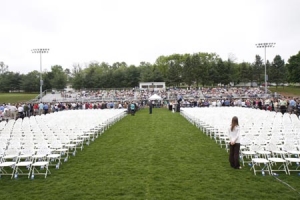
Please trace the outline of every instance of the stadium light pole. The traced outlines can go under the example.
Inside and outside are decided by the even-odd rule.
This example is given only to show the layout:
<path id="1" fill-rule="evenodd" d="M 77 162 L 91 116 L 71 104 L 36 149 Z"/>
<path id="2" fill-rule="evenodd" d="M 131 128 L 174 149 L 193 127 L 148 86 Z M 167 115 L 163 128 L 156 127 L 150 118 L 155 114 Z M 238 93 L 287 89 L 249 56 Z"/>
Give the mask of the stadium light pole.
<path id="1" fill-rule="evenodd" d="M 32 53 L 39 53 L 40 55 L 40 102 L 42 102 L 42 89 L 43 85 L 42 74 L 42 54 L 44 53 L 48 53 L 49 51 L 49 49 L 32 49 L 32 51 L 31 49 Z"/>
<path id="2" fill-rule="evenodd" d="M 267 94 L 267 80 L 266 65 L 266 48 L 270 48 L 275 47 L 275 44 L 277 43 L 260 43 L 256 44 L 256 47 L 259 48 L 264 48 L 265 58 L 265 74 L 264 72 L 265 80 L 265 94 Z"/>

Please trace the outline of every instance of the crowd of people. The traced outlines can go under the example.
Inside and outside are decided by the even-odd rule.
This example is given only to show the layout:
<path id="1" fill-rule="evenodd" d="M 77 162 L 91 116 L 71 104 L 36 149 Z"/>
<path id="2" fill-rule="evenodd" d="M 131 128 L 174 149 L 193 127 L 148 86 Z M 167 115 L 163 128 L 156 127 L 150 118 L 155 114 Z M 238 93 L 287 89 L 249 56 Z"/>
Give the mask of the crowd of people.
<path id="1" fill-rule="evenodd" d="M 9 104 L 3 103 L 0 107 L 0 121 L 5 120 L 15 119 L 21 118 L 39 115 L 62 111 L 66 110 L 85 109 L 108 109 L 123 108 L 127 107 L 127 102 L 121 103 L 120 101 L 119 103 L 113 102 L 99 102 L 87 103 L 89 102 L 84 103 L 80 102 L 56 103 L 41 102 L 39 103 L 21 103 L 13 104 L 7 103 Z"/>
<path id="2" fill-rule="evenodd" d="M 258 87 L 227 87 L 229 88 L 221 87 L 215 87 L 211 88 L 204 87 L 200 88 L 171 88 L 155 90 L 153 89 L 137 89 L 139 88 L 126 89 L 88 90 L 83 90 L 79 92 L 68 92 L 64 91 L 60 93 L 62 99 L 77 100 L 96 100 L 105 101 L 109 100 L 118 101 L 132 100 L 134 99 L 143 100 L 147 100 L 154 92 L 160 96 L 164 99 L 176 99 L 178 95 L 182 96 L 186 99 L 211 99 L 234 98 L 239 98 L 237 97 L 246 98 L 264 98 L 263 96 L 264 92 Z"/>
<path id="3" fill-rule="evenodd" d="M 231 106 L 235 106 L 252 108 L 280 112 L 299 113 L 300 111 L 300 98 L 288 97 L 283 97 L 279 98 L 264 98 L 266 99 L 260 98 L 234 98 L 212 99 L 205 99 L 196 101 L 194 100 L 182 100 L 180 104 L 181 104 L 181 107 L 212 107 Z"/>
<path id="4" fill-rule="evenodd" d="M 217 87 L 215 88 L 193 88 L 187 89 L 169 88 L 165 90 L 140 90 L 136 89 L 128 90 L 112 90 L 85 91 L 77 92 L 62 92 L 61 95 L 66 98 L 71 98 L 69 101 L 61 102 L 55 100 L 51 102 L 27 103 L 10 104 L 3 103 L 0 107 L 0 121 L 4 120 L 21 118 L 61 111 L 77 109 L 110 109 L 123 108 L 128 109 L 128 106 L 134 101 L 138 108 L 148 106 L 149 102 L 148 99 L 155 93 L 164 99 L 160 101 L 153 101 L 153 107 L 163 107 L 161 106 L 176 108 L 179 102 L 180 107 L 211 107 L 232 106 L 236 106 L 267 110 L 284 113 L 285 112 L 294 113 L 300 116 L 300 99 L 291 97 L 270 97 L 264 98 L 260 96 L 264 93 L 258 88 L 238 88 L 234 87 L 226 88 Z M 88 102 L 77 100 L 83 97 L 85 97 Z M 89 101 L 89 97 L 96 98 L 94 101 Z M 103 98 L 112 99 L 108 101 L 102 99 Z M 176 100 L 180 97 L 180 102 Z"/>

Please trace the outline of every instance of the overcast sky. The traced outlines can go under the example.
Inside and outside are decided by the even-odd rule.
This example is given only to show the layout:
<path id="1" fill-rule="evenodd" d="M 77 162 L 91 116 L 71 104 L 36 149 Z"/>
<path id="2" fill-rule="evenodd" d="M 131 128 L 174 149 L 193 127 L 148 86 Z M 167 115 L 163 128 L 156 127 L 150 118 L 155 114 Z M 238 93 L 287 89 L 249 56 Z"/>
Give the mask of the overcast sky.
<path id="1" fill-rule="evenodd" d="M 9 66 L 9 71 L 25 73 L 35 70 L 40 70 L 40 58 L 38 54 L 31 53 L 31 49 L 40 48 L 50 48 L 49 54 L 42 54 L 42 67 L 50 71 L 52 65 L 60 65 L 64 68 L 72 69 L 74 64 L 78 63 L 83 66 L 93 61 L 112 63 L 125 61 L 128 65 L 133 64 L 137 65 L 142 61 L 154 63 L 157 57 L 165 55 L 202 52 L 215 53 L 225 60 L 231 54 L 236 58 L 236 62 L 253 62 L 257 53 L 264 59 L 264 50 L 257 48 L 254 44 L 264 42 L 276 42 L 275 48 L 267 48 L 267 59 L 272 61 L 275 55 L 280 55 L 287 62 L 290 56 L 297 54 L 300 50 L 300 0 L 0 0 L 0 60 Z"/>

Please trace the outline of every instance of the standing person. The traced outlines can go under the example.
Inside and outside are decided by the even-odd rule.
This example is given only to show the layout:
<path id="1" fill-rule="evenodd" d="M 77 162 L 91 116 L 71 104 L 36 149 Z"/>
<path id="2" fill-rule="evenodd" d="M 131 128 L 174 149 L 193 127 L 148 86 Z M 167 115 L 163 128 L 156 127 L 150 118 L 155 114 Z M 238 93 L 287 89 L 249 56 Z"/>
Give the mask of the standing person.
<path id="1" fill-rule="evenodd" d="M 43 107 L 44 112 L 45 116 L 48 112 L 49 107 L 47 103 L 45 103 Z"/>
<path id="2" fill-rule="evenodd" d="M 288 109 L 290 114 L 293 114 L 296 107 L 296 100 L 295 102 L 294 98 L 290 98 L 289 102 L 289 106 Z"/>
<path id="3" fill-rule="evenodd" d="M 152 114 L 152 110 L 153 104 L 152 106 L 152 101 L 150 101 L 149 104 L 149 114 Z"/>
<path id="4" fill-rule="evenodd" d="M 10 117 L 15 120 L 16 120 L 18 111 L 17 107 L 13 104 L 10 106 L 11 114 L 11 116 Z"/>
<path id="5" fill-rule="evenodd" d="M 121 103 L 122 102 L 119 102 L 118 107 L 120 109 L 124 108 L 123 107 Z"/>
<path id="6" fill-rule="evenodd" d="M 298 100 L 296 104 L 296 109 L 298 118 L 300 119 L 300 100 Z"/>
<path id="7" fill-rule="evenodd" d="M 33 111 L 34 113 L 33 114 L 34 116 L 38 115 L 39 109 L 39 105 L 36 103 L 34 103 L 33 107 Z"/>
<path id="8" fill-rule="evenodd" d="M 39 115 L 42 115 L 43 113 L 44 105 L 41 101 L 38 105 L 39 109 Z"/>
<path id="9" fill-rule="evenodd" d="M 28 104 L 26 102 L 23 106 L 24 112 L 25 117 L 29 117 L 29 110 L 30 112 Z"/>
<path id="10" fill-rule="evenodd" d="M 23 104 L 19 104 L 18 109 L 19 116 L 17 117 L 24 119 L 24 109 L 22 105 Z"/>
<path id="11" fill-rule="evenodd" d="M 5 105 L 3 113 L 4 113 L 4 120 L 7 121 L 10 119 L 10 110 L 8 105 Z"/>
<path id="12" fill-rule="evenodd" d="M 287 102 L 284 98 L 280 100 L 279 104 L 280 108 L 280 111 L 283 115 L 286 111 L 287 107 Z"/>
<path id="13" fill-rule="evenodd" d="M 235 115 L 232 119 L 231 125 L 228 132 L 229 132 L 230 147 L 229 160 L 231 167 L 233 167 L 235 169 L 241 169 L 241 167 L 239 161 L 240 142 L 240 129 L 238 121 L 238 119 Z"/>
<path id="14" fill-rule="evenodd" d="M 131 115 L 134 116 L 135 114 L 135 105 L 133 101 L 130 105 Z"/>
<path id="15" fill-rule="evenodd" d="M 29 107 L 30 113 L 29 111 L 29 116 L 31 116 L 35 113 L 34 112 L 33 104 L 29 103 Z"/>

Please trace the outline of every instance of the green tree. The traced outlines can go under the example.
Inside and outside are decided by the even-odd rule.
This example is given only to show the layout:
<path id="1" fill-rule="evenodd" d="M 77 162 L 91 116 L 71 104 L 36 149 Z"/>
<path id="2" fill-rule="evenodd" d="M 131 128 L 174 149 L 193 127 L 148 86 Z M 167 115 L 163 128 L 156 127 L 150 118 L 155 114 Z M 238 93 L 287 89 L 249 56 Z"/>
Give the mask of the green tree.
<path id="1" fill-rule="evenodd" d="M 180 85 L 182 81 L 182 74 L 184 62 L 184 58 L 182 55 L 178 54 L 171 54 L 173 55 L 168 56 L 168 65 L 167 82 L 169 86 L 180 86 Z"/>
<path id="2" fill-rule="evenodd" d="M 183 68 L 182 76 L 183 80 L 189 87 L 194 83 L 195 79 L 195 65 L 193 65 L 191 58 L 191 56 L 189 55 L 184 56 L 186 57 L 184 61 Z"/>
<path id="3" fill-rule="evenodd" d="M 288 76 L 288 81 L 292 83 L 300 83 L 300 52 L 299 50 L 298 54 L 294 55 L 289 58 L 287 66 Z"/>
<path id="4" fill-rule="evenodd" d="M 162 76 L 162 78 L 166 81 L 168 73 L 168 68 L 169 66 L 168 61 L 168 57 L 164 56 L 159 56 L 156 60 L 155 64 L 154 64 L 157 68 Z"/>
<path id="5" fill-rule="evenodd" d="M 217 63 L 216 72 L 216 81 L 214 82 L 219 83 L 223 85 L 228 85 L 230 82 L 230 74 L 229 74 L 230 72 L 229 65 L 224 63 L 222 59 L 220 58 Z"/>
<path id="6" fill-rule="evenodd" d="M 152 72 L 153 74 L 152 68 L 153 70 L 151 63 L 147 62 L 140 62 L 139 68 L 140 70 L 140 81 L 143 82 L 151 82 L 155 81 L 153 80 L 153 76 Z"/>
<path id="7" fill-rule="evenodd" d="M 81 66 L 78 63 L 77 65 L 73 65 L 72 73 L 72 77 L 71 82 L 73 88 L 77 90 L 81 89 L 82 87 L 83 89 L 84 81 L 84 73 Z"/>
<path id="8" fill-rule="evenodd" d="M 196 81 L 199 82 L 203 87 L 208 84 L 209 80 L 209 70 L 210 64 L 209 57 L 210 57 L 208 53 L 198 53 L 198 54 L 200 58 L 200 64 L 196 69 L 197 77 Z M 197 84 L 198 87 L 198 83 Z"/>
<path id="9" fill-rule="evenodd" d="M 250 72 L 251 64 L 249 63 L 243 62 L 238 65 L 239 67 L 239 78 L 240 82 L 246 83 L 253 80 L 254 79 L 251 79 L 252 72 L 251 74 Z"/>
<path id="10" fill-rule="evenodd" d="M 180 63 L 175 60 L 171 60 L 173 61 L 170 61 L 168 73 L 168 82 L 170 86 L 180 86 L 181 80 L 182 82 L 181 75 L 182 68 L 180 64 Z"/>
<path id="11" fill-rule="evenodd" d="M 125 78 L 124 82 L 127 83 L 123 86 L 129 87 L 137 87 L 139 85 L 141 73 L 140 72 L 141 69 L 140 69 L 134 65 L 130 65 L 127 69 L 126 67 L 125 74 Z M 122 87 L 122 85 L 119 84 L 118 87 Z"/>
<path id="12" fill-rule="evenodd" d="M 61 66 L 57 65 L 51 67 L 51 72 L 53 76 L 51 80 L 50 78 L 50 83 L 52 87 L 52 88 L 59 89 L 64 89 L 66 87 L 67 83 L 67 75 Z"/>
<path id="13" fill-rule="evenodd" d="M 84 71 L 84 78 L 83 87 L 86 88 L 98 88 L 103 87 L 106 81 L 108 81 L 105 76 L 103 76 L 102 70 L 98 63 L 91 63 L 88 68 L 85 68 Z M 102 84 L 101 86 L 100 78 L 102 78 Z M 108 73 L 108 72 L 109 71 L 105 72 Z M 108 71 L 108 68 L 107 69 Z"/>
<path id="14" fill-rule="evenodd" d="M 201 59 L 199 54 L 197 53 L 195 53 L 191 55 L 191 64 L 194 71 L 194 76 L 193 78 L 195 82 L 197 87 L 198 87 L 201 79 L 200 76 L 202 64 L 201 66 Z"/>
<path id="15" fill-rule="evenodd" d="M 22 89 L 20 87 L 21 79 L 22 75 L 20 73 L 16 73 L 8 71 L 1 74 L 0 75 L 0 91 L 5 92 L 9 92 L 9 90 L 18 90 Z"/>
<path id="16" fill-rule="evenodd" d="M 218 83 L 217 77 L 218 79 L 219 73 L 218 75 L 217 65 L 219 58 L 219 56 L 214 53 L 201 53 L 200 55 L 203 60 L 204 65 L 203 70 L 203 74 L 201 74 L 202 78 L 202 82 L 201 80 L 203 86 L 208 85 L 214 85 Z"/>
<path id="17" fill-rule="evenodd" d="M 8 67 L 5 63 L 1 61 L 0 64 L 0 74 L 5 74 L 3 73 L 8 72 Z"/>
<path id="18" fill-rule="evenodd" d="M 260 56 L 258 55 L 255 56 L 255 61 L 252 66 L 252 71 L 254 80 L 259 84 L 257 85 L 261 85 L 264 80 L 264 68 L 262 60 Z"/>
<path id="19" fill-rule="evenodd" d="M 40 74 L 37 70 L 33 70 L 35 71 L 30 72 L 27 74 L 22 76 L 21 83 L 21 89 L 27 92 L 35 92 L 39 91 L 40 85 Z"/>

